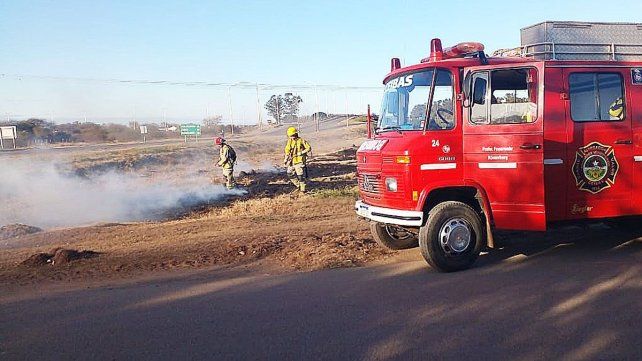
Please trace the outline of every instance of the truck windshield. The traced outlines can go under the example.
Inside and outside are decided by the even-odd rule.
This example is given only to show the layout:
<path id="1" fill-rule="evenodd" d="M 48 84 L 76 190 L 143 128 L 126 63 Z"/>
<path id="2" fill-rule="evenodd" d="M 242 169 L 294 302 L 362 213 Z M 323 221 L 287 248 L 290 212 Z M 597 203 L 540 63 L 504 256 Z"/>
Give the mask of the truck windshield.
<path id="1" fill-rule="evenodd" d="M 431 90 L 434 69 L 404 75 L 391 79 L 386 83 L 382 106 L 381 114 L 378 125 L 378 131 L 395 130 L 404 131 L 423 130 L 425 125 L 427 108 Z M 453 108 L 453 94 L 451 74 L 445 70 L 437 70 L 435 89 L 427 129 L 432 130 L 452 129 L 454 127 Z"/>

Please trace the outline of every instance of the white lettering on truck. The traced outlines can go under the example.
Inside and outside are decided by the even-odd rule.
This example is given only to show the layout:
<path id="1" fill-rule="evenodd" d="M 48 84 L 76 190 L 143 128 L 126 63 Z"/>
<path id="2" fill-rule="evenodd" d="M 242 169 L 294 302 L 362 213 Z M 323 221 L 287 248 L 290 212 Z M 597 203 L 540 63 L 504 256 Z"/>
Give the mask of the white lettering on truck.
<path id="1" fill-rule="evenodd" d="M 488 160 L 495 160 L 506 161 L 510 158 L 506 155 L 488 155 Z"/>
<path id="2" fill-rule="evenodd" d="M 497 147 L 493 146 L 493 147 L 482 146 L 482 152 L 509 152 L 513 151 L 514 148 L 511 146 L 505 146 Z"/>
<path id="3" fill-rule="evenodd" d="M 413 75 L 409 75 L 400 77 L 390 80 L 386 85 L 386 90 L 391 89 L 396 89 L 400 87 L 408 86 L 412 85 L 413 79 Z"/>

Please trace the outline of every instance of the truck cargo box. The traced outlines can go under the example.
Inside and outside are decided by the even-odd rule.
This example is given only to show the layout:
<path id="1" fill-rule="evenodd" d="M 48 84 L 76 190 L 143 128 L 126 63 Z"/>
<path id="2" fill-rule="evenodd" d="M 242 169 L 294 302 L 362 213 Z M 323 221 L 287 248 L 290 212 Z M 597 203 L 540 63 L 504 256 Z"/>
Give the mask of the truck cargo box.
<path id="1" fill-rule="evenodd" d="M 522 56 L 526 56 L 541 60 L 601 60 L 642 61 L 642 23 L 613 23 L 589 22 L 546 21 L 521 29 Z"/>

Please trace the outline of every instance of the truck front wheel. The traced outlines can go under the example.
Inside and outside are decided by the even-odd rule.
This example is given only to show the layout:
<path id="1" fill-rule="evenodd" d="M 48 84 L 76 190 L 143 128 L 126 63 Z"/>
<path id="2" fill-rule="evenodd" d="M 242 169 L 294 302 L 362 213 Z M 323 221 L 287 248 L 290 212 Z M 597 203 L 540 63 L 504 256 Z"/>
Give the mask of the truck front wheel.
<path id="1" fill-rule="evenodd" d="M 421 227 L 419 234 L 419 246 L 424 259 L 434 268 L 443 272 L 452 272 L 469 268 L 475 261 L 479 255 L 485 240 L 481 217 L 477 212 L 465 203 L 453 201 L 449 201 L 438 204 L 430 211 L 425 225 Z"/>
<path id="2" fill-rule="evenodd" d="M 400 227 L 374 222 L 370 222 L 370 229 L 374 239 L 377 243 L 386 248 L 394 250 L 399 250 L 413 248 L 418 246 L 418 241 L 416 235 Z"/>

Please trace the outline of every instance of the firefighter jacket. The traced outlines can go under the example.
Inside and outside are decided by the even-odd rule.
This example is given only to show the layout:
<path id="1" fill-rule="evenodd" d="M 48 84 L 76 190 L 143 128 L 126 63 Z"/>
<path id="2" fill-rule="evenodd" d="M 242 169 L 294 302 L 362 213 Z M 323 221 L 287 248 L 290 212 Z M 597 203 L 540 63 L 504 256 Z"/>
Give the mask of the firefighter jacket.
<path id="1" fill-rule="evenodd" d="M 233 168 L 235 161 L 231 155 L 234 152 L 229 145 L 225 144 L 223 144 L 220 148 L 218 165 L 225 169 L 229 169 Z"/>
<path id="2" fill-rule="evenodd" d="M 285 154 L 287 159 L 291 159 L 291 165 L 302 163 L 305 165 L 308 153 L 312 150 L 310 144 L 302 138 L 298 137 L 295 139 L 289 138 L 285 147 Z"/>

